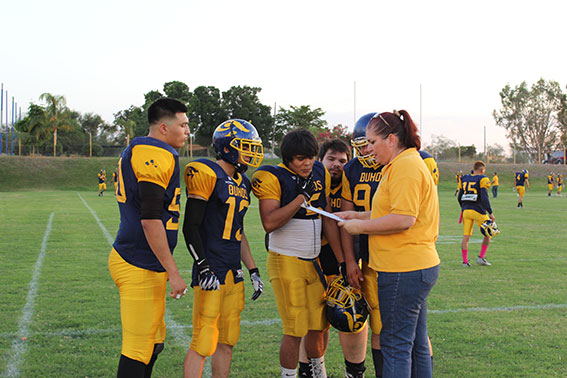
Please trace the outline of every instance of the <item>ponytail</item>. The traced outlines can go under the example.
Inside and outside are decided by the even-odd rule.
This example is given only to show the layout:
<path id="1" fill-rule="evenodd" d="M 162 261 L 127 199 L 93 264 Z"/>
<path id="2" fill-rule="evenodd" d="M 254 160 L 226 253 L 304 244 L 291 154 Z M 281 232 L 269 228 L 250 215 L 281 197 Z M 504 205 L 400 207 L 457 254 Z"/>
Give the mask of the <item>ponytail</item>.
<path id="1" fill-rule="evenodd" d="M 367 129 L 371 129 L 378 135 L 380 135 L 385 138 L 390 134 L 394 134 L 398 136 L 400 147 L 409 148 L 413 147 L 420 151 L 421 145 L 421 141 L 416 127 L 408 112 L 404 110 L 391 112 L 378 113 L 371 119 L 367 126 Z"/>

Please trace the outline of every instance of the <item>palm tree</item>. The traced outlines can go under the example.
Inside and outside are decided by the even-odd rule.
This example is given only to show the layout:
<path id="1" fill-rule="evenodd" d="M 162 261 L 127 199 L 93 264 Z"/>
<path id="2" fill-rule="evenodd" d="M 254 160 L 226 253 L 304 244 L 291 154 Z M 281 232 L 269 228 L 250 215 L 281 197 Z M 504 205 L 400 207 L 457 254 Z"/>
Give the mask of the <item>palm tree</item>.
<path id="1" fill-rule="evenodd" d="M 67 108 L 65 96 L 59 95 L 55 95 L 48 93 L 44 93 L 38 98 L 41 100 L 46 102 L 45 113 L 45 125 L 48 129 L 53 131 L 54 140 L 53 143 L 53 156 L 56 156 L 57 134 L 58 129 L 69 130 L 73 127 L 73 121 L 71 117 L 71 111 Z"/>

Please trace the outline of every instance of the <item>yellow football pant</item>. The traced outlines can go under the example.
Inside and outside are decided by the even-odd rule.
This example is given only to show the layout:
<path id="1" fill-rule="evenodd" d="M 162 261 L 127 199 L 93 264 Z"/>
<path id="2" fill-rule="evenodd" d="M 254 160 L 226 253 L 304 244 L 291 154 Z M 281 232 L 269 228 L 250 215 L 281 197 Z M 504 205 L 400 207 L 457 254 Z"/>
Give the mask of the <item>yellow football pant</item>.
<path id="1" fill-rule="evenodd" d="M 284 334 L 289 336 L 302 337 L 306 335 L 308 330 L 323 331 L 329 327 L 325 314 L 324 288 L 312 262 L 300 259 L 296 257 L 283 255 L 270 251 L 267 260 L 267 270 L 277 303 L 278 311 L 282 320 Z"/>
<path id="2" fill-rule="evenodd" d="M 489 220 L 489 216 L 485 214 L 481 214 L 476 211 L 468 209 L 463 211 L 463 235 L 472 235 L 473 227 L 475 223 L 480 227 L 484 221 Z"/>
<path id="3" fill-rule="evenodd" d="M 370 312 L 370 325 L 371 329 L 374 334 L 380 334 L 382 326 L 379 308 L 378 294 L 377 275 L 376 271 L 369 267 L 367 262 L 363 261 L 362 264 L 362 271 L 364 279 L 361 283 L 362 291 L 371 309 Z"/>
<path id="4" fill-rule="evenodd" d="M 110 273 L 119 291 L 122 328 L 122 354 L 127 357 L 148 364 L 152 356 L 154 344 L 163 343 L 166 335 L 166 328 L 164 319 L 165 311 L 165 299 L 168 276 L 166 272 L 156 272 L 136 267 L 123 260 L 113 247 L 109 257 L 108 264 Z"/>
<path id="5" fill-rule="evenodd" d="M 224 285 L 220 285 L 220 290 L 204 291 L 198 286 L 194 286 L 193 323 L 193 334 L 190 349 L 205 357 L 211 356 L 215 351 L 218 343 L 234 346 L 238 342 L 240 331 L 240 316 L 244 306 L 244 284 L 242 281 L 236 284 L 234 282 L 234 276 L 231 270 L 227 274 Z"/>

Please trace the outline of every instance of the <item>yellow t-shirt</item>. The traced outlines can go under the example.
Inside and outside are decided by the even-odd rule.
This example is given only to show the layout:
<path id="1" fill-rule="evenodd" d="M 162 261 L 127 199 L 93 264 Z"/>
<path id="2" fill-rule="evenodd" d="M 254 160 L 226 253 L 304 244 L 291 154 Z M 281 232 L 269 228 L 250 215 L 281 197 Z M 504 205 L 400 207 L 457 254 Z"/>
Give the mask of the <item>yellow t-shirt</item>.
<path id="1" fill-rule="evenodd" d="M 492 186 L 499 186 L 499 179 L 497 175 L 494 175 L 492 179 Z"/>
<path id="2" fill-rule="evenodd" d="M 402 152 L 389 163 L 382 171 L 382 180 L 372 200 L 371 218 L 375 219 L 392 213 L 412 216 L 416 218 L 414 226 L 407 230 L 395 234 L 385 235 L 369 235 L 369 251 L 370 257 L 369 266 L 376 271 L 391 272 L 406 272 L 430 268 L 439 264 L 440 260 L 435 245 L 439 232 L 439 204 L 437 190 L 431 174 L 415 148 L 411 148 Z"/>

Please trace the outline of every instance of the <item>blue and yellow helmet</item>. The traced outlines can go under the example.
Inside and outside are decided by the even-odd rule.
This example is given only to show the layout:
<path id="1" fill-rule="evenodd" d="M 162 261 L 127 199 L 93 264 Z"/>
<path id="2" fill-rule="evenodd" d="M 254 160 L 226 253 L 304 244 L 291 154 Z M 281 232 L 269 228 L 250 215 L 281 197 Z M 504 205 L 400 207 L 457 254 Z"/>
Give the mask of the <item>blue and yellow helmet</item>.
<path id="1" fill-rule="evenodd" d="M 364 326 L 369 313 L 369 308 L 362 292 L 350 286 L 345 282 L 343 276 L 339 275 L 330 283 L 325 296 L 326 306 L 326 316 L 330 324 L 339 331 L 350 333 L 358 333 Z"/>
<path id="2" fill-rule="evenodd" d="M 356 155 L 358 159 L 364 167 L 371 168 L 377 168 L 379 165 L 371 154 L 364 154 L 361 149 L 368 145 L 368 141 L 366 137 L 366 130 L 367 126 L 370 121 L 377 113 L 373 112 L 374 113 L 369 113 L 362 116 L 358 119 L 354 127 L 353 134 L 351 142 L 352 147 L 355 149 Z"/>
<path id="3" fill-rule="evenodd" d="M 261 139 L 255 127 L 249 122 L 239 119 L 234 119 L 223 122 L 217 127 L 213 134 L 212 142 L 217 158 L 224 160 L 235 166 L 238 172 L 242 173 L 247 170 L 247 166 L 258 167 L 263 159 L 263 148 Z"/>

